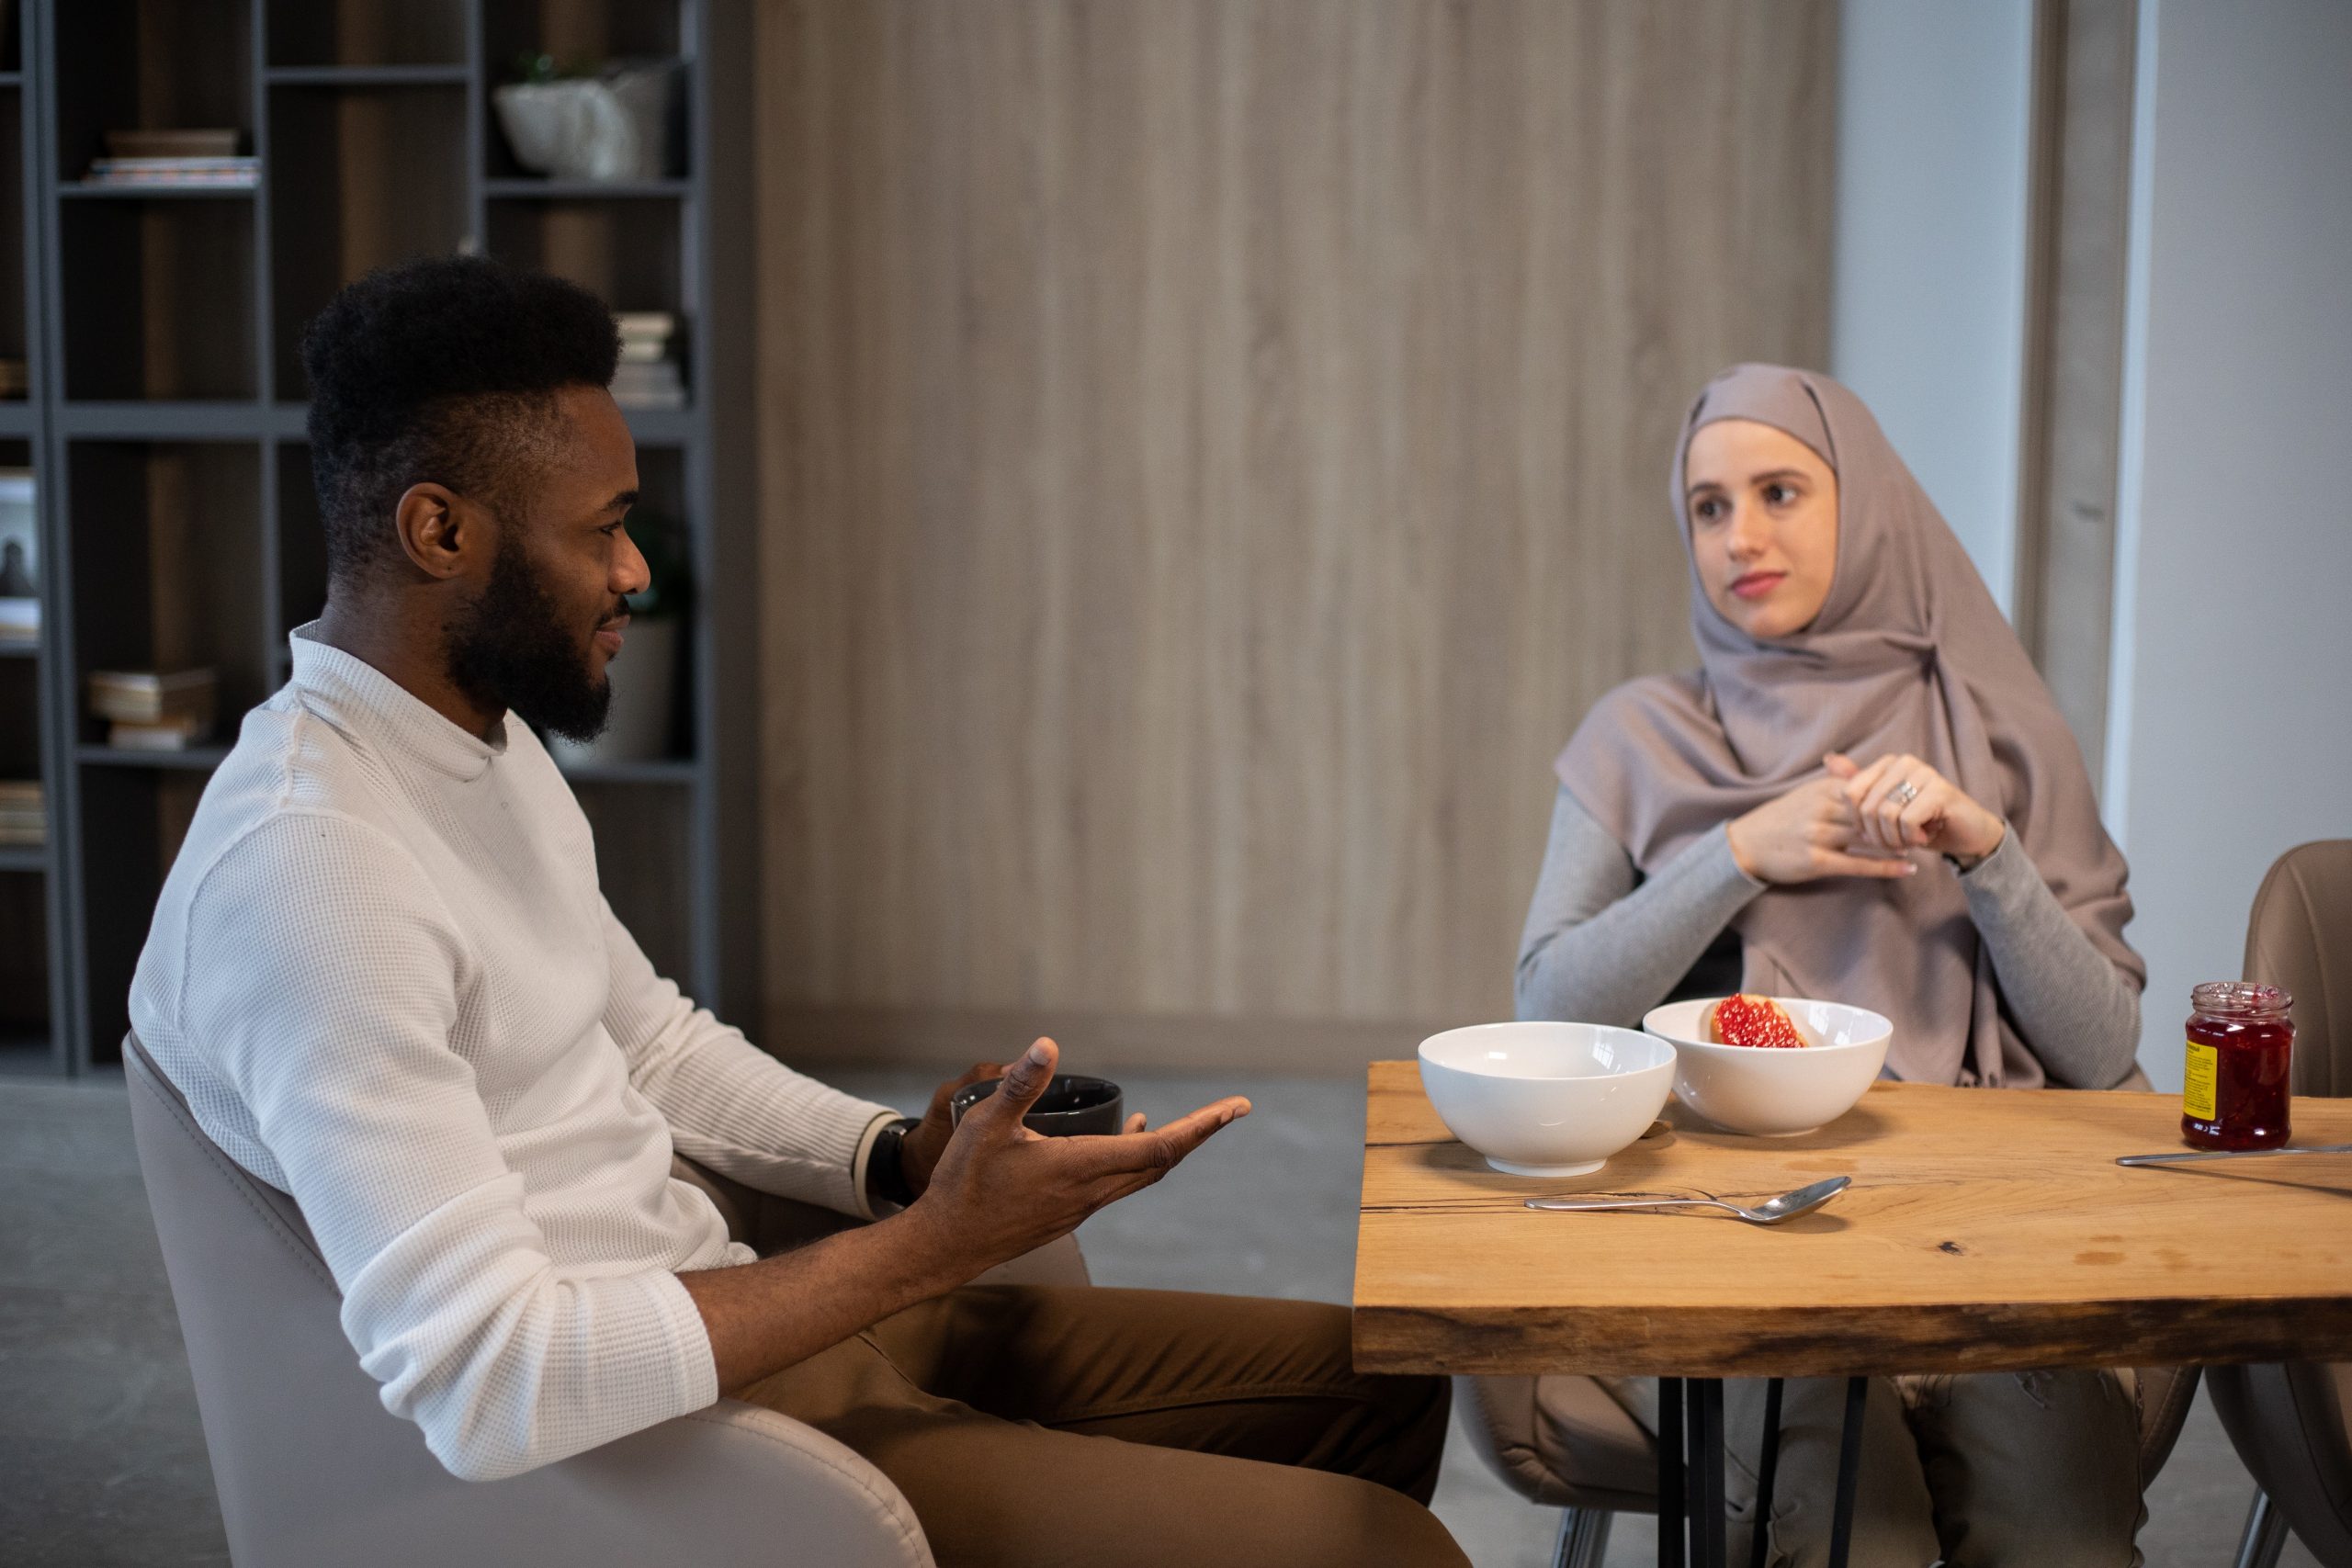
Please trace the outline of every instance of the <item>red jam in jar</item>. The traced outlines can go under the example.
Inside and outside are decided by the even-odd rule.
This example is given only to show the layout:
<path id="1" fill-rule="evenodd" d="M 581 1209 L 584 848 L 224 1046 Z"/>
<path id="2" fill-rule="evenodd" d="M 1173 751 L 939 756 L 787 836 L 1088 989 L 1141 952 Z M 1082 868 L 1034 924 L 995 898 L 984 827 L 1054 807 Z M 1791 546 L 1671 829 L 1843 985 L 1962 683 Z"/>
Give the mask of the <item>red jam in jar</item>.
<path id="1" fill-rule="evenodd" d="M 2192 991 L 2192 1014 L 2187 1024 L 2187 1056 L 2182 1127 L 2183 1140 L 2193 1147 L 2223 1151 L 2283 1147 L 2290 1136 L 2290 1070 L 2293 1032 L 2290 994 L 2278 987 L 2234 981 L 2199 984 Z"/>

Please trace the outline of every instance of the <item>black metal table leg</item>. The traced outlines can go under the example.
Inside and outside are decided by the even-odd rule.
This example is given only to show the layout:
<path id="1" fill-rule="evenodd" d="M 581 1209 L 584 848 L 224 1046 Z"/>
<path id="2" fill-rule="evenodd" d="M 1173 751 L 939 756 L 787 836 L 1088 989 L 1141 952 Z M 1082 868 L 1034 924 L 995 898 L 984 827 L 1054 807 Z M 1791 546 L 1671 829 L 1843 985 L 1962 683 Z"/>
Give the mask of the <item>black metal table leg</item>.
<path id="1" fill-rule="evenodd" d="M 1659 1378 L 1657 1394 L 1658 1424 L 1657 1449 L 1659 1471 L 1657 1545 L 1659 1568 L 1683 1568 L 1687 1513 L 1684 1505 L 1684 1400 L 1683 1379 Z"/>
<path id="2" fill-rule="evenodd" d="M 1684 1534 L 1686 1556 L 1693 1568 L 1708 1568 L 1702 1559 L 1702 1543 L 1697 1525 L 1702 1511 L 1704 1487 L 1699 1452 L 1700 1436 L 1698 1379 L 1683 1379 L 1684 1403 L 1684 1516 L 1679 1527 Z"/>
<path id="3" fill-rule="evenodd" d="M 1768 1380 L 1760 1450 L 1750 1568 L 1765 1568 L 1769 1546 L 1770 1525 L 1775 1488 L 1784 1383 L 1781 1378 Z"/>
<path id="4" fill-rule="evenodd" d="M 1830 1568 L 1848 1568 L 1858 1483 L 1861 1441 L 1869 1383 L 1868 1378 L 1857 1377 L 1848 1379 L 1828 1563 Z"/>
<path id="5" fill-rule="evenodd" d="M 1691 1521 L 1691 1559 L 1697 1568 L 1727 1568 L 1724 1484 L 1724 1392 L 1720 1378 L 1689 1380 L 1692 1478 L 1688 1489 Z"/>

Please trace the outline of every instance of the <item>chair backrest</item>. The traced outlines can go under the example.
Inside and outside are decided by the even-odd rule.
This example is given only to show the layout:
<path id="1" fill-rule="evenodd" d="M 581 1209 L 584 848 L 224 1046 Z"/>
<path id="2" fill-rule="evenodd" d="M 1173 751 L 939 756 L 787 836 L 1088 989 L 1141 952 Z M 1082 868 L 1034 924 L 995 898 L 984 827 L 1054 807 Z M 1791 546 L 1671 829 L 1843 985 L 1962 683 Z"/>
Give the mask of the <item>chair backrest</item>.
<path id="1" fill-rule="evenodd" d="M 457 1480 L 432 1457 L 417 1427 L 389 1413 L 340 1328 L 340 1292 L 293 1201 L 239 1168 L 199 1127 L 186 1101 L 132 1035 L 123 1044 L 135 1142 L 191 1366 L 232 1557 L 240 1568 L 413 1568 L 559 1561 L 582 1568 L 687 1557 L 705 1564 L 855 1563 L 862 1568 L 927 1568 L 933 1560 L 906 1502 L 879 1472 L 837 1441 L 775 1414 L 729 1401 L 513 1479 L 481 1484 Z"/>
<path id="2" fill-rule="evenodd" d="M 2207 1372 L 2213 1404 L 2242 1460 L 2308 1549 L 2324 1563 L 2352 1564 L 2352 1363 L 2214 1367 Z M 2278 858 L 2259 887 L 2250 915 L 2245 963 L 2246 978 L 2284 987 L 2293 994 L 2296 1039 L 2292 1061 L 2293 1092 L 2319 1096 L 2352 1096 L 2352 840 L 2325 840 L 2301 845 Z"/>
<path id="3" fill-rule="evenodd" d="M 2293 995 L 2296 1040 L 2292 1061 L 2292 1089 L 2297 1095 L 2352 1096 L 2352 839 L 2311 842 L 2288 852 L 2274 863 L 2256 896 L 2249 919 L 2245 962 L 2246 978 L 2286 987 Z"/>
<path id="4" fill-rule="evenodd" d="M 311 1542 L 314 1562 L 345 1560 L 348 1546 L 383 1535 L 420 1494 L 458 1485 L 428 1452 L 415 1426 L 390 1416 L 340 1328 L 338 1290 L 294 1201 L 239 1168 L 198 1128 L 186 1101 L 133 1039 L 125 1043 L 125 1064 L 139 1156 L 190 1362 L 232 1558 L 241 1565 L 293 1562 L 288 1541 Z"/>

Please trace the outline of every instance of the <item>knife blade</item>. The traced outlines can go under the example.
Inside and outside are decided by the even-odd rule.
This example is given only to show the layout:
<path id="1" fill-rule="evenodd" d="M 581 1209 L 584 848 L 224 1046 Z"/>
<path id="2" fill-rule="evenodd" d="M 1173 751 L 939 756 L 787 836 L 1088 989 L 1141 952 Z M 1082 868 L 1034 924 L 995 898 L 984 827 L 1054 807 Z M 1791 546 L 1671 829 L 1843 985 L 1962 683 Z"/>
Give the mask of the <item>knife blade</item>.
<path id="1" fill-rule="evenodd" d="M 2116 1164 L 2126 1167 L 2142 1167 L 2192 1163 L 2253 1157 L 2271 1157 L 2298 1155 L 2352 1154 L 2352 1143 L 2330 1145 L 2310 1145 L 2259 1149 L 2170 1153 L 2118 1156 Z"/>

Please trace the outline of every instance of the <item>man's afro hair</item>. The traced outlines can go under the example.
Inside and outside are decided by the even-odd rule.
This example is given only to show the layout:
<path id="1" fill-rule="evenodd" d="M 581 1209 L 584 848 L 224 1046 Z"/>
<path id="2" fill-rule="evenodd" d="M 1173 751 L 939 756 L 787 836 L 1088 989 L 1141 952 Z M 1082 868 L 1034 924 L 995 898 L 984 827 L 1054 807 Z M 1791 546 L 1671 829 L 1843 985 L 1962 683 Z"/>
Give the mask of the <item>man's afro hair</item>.
<path id="1" fill-rule="evenodd" d="M 555 393 L 573 386 L 607 387 L 619 354 L 616 326 L 605 304 L 575 284 L 473 255 L 414 260 L 377 270 L 344 288 L 311 324 L 300 345 L 311 390 L 308 427 L 313 476 L 324 524 L 330 577 L 353 581 L 396 551 L 392 521 L 399 498 L 409 487 L 429 479 L 489 502 L 512 502 L 557 440 Z"/>

